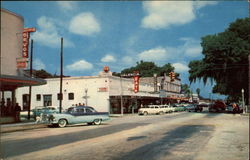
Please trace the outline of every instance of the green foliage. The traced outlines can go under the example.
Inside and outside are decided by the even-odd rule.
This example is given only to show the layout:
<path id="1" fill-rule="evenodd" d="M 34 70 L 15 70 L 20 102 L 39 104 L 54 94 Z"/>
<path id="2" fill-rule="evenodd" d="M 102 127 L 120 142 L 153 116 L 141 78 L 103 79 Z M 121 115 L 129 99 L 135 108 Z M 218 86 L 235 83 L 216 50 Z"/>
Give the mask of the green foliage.
<path id="1" fill-rule="evenodd" d="M 198 94 L 198 98 L 200 95 L 200 88 L 198 88 L 197 87 L 196 92 Z"/>
<path id="2" fill-rule="evenodd" d="M 149 62 L 139 61 L 141 62 L 137 62 L 136 66 L 128 68 L 125 69 L 121 71 L 121 74 L 125 74 L 132 73 L 135 71 L 139 71 L 140 75 L 143 77 L 152 77 L 155 73 L 159 76 L 164 76 L 164 73 L 166 73 L 168 77 L 168 74 L 169 72 L 174 71 L 174 67 L 169 63 L 166 64 L 161 67 L 159 67 L 153 62 Z M 176 74 L 177 79 L 179 75 L 178 73 L 177 73 Z M 117 73 L 116 74 L 117 76 Z"/>
<path id="3" fill-rule="evenodd" d="M 248 61 L 248 57 L 250 53 L 250 18 L 243 19 L 237 19 L 234 23 L 230 24 L 229 28 L 224 31 L 224 32 L 213 35 L 209 35 L 202 38 L 202 43 L 204 59 L 200 60 L 191 61 L 189 64 L 190 71 L 189 69 L 190 76 L 189 77 L 190 82 L 194 82 L 198 79 L 202 79 L 206 83 L 208 79 L 214 80 L 216 83 L 215 87 L 213 88 L 213 92 L 216 93 L 225 94 L 230 96 L 239 98 L 241 93 L 241 89 L 244 88 L 247 96 L 249 92 L 248 89 L 248 68 L 249 66 Z"/>
<path id="4" fill-rule="evenodd" d="M 34 76 L 38 78 L 44 78 L 42 79 L 47 78 L 52 78 L 53 76 L 53 75 L 42 69 L 40 70 L 32 71 L 34 72 Z"/>

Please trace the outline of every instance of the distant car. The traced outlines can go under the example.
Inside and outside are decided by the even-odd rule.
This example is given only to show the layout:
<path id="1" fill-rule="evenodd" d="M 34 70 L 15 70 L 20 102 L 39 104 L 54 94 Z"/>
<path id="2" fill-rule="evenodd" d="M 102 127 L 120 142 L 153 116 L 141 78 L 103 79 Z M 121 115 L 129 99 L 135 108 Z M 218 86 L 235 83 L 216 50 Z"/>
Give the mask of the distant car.
<path id="1" fill-rule="evenodd" d="M 74 107 L 70 107 L 66 112 L 62 113 L 58 113 L 50 114 L 48 117 L 48 123 L 51 125 L 57 125 L 60 127 L 64 127 L 69 124 L 79 124 L 84 123 L 91 124 L 100 125 L 102 121 L 105 121 L 110 119 L 109 117 L 109 113 L 107 112 L 97 112 L 93 107 L 87 106 L 78 106 Z"/>
<path id="2" fill-rule="evenodd" d="M 191 104 L 185 107 L 186 109 L 186 111 L 191 112 L 191 111 L 195 111 L 195 105 Z"/>
<path id="3" fill-rule="evenodd" d="M 173 104 L 174 112 L 176 112 L 185 111 L 185 107 L 181 104 Z"/>
<path id="4" fill-rule="evenodd" d="M 170 106 L 165 104 L 166 105 L 158 105 L 160 108 L 164 110 L 164 113 L 170 113 L 174 112 L 174 108 Z"/>
<path id="5" fill-rule="evenodd" d="M 209 112 L 225 112 L 226 108 L 226 104 L 222 101 L 218 101 L 220 100 L 216 101 L 212 104 L 209 106 Z"/>
<path id="6" fill-rule="evenodd" d="M 203 105 L 198 104 L 197 106 L 196 104 L 194 111 L 197 112 L 199 111 L 200 112 L 204 111 L 203 110 Z"/>
<path id="7" fill-rule="evenodd" d="M 149 105 L 144 107 L 143 107 L 138 110 L 138 114 L 141 115 L 156 114 L 164 114 L 166 112 L 165 108 L 161 107 L 158 105 Z"/>

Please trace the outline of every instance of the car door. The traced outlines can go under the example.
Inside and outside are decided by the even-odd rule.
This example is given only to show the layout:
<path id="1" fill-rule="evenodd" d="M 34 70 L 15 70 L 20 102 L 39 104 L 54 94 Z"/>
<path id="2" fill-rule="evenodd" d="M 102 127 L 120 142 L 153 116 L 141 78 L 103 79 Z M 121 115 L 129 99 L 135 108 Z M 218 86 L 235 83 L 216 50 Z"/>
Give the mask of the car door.
<path id="1" fill-rule="evenodd" d="M 72 118 L 71 116 L 70 122 L 73 123 L 82 123 L 82 116 L 85 116 L 83 115 L 85 111 L 84 108 L 74 108 L 71 112 Z"/>

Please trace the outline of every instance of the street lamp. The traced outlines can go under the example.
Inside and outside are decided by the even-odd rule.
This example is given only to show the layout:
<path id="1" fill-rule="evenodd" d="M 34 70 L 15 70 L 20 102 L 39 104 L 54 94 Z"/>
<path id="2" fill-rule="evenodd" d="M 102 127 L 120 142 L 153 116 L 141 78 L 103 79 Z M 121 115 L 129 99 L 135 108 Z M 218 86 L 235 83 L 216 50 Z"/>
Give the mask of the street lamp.
<path id="1" fill-rule="evenodd" d="M 244 99 L 244 90 L 243 87 L 241 91 L 242 93 L 242 102 L 243 112 L 246 113 L 246 111 Z"/>

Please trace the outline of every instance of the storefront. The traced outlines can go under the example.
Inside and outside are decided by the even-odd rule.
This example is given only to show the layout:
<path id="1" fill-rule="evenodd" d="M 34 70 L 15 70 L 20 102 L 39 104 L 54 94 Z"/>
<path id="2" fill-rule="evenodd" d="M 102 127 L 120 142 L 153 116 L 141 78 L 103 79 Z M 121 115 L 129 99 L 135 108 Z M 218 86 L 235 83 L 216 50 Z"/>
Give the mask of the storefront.
<path id="1" fill-rule="evenodd" d="M 8 123 L 16 121 L 17 119 L 15 106 L 17 106 L 16 102 L 16 92 L 17 88 L 24 86 L 30 86 L 46 84 L 46 81 L 44 80 L 31 77 L 29 75 L 25 75 L 24 69 L 27 69 L 28 65 L 29 58 L 28 53 L 28 46 L 30 34 L 27 32 L 34 31 L 34 27 L 30 30 L 24 29 L 24 21 L 22 17 L 10 11 L 1 8 L 1 38 L 0 73 L 0 99 L 1 123 Z"/>

